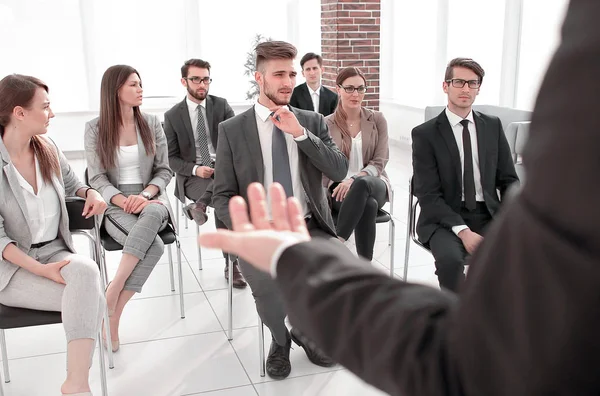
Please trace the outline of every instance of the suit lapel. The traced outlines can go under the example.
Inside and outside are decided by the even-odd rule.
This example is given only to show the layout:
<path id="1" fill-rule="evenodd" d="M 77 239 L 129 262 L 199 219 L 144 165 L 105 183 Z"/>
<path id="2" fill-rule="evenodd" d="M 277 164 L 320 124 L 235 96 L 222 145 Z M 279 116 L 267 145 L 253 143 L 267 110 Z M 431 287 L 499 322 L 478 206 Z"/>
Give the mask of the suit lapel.
<path id="1" fill-rule="evenodd" d="M 444 110 L 438 117 L 436 122 L 439 131 L 447 146 L 455 168 L 457 178 L 462 190 L 462 169 L 458 147 L 456 141 L 454 134 Z"/>
<path id="2" fill-rule="evenodd" d="M 216 129 L 213 125 L 213 116 L 214 104 L 212 98 L 208 95 L 206 98 L 206 108 L 207 120 L 206 120 L 210 135 L 212 144 L 214 149 L 216 150 L 217 144 L 217 135 L 218 131 L 214 130 Z"/>
<path id="3" fill-rule="evenodd" d="M 257 125 L 256 116 L 254 106 L 253 106 L 243 114 L 244 119 L 242 123 L 244 126 L 244 134 L 248 148 L 248 153 L 251 157 L 258 174 L 259 182 L 264 185 L 264 167 L 262 153 Z"/>
<path id="4" fill-rule="evenodd" d="M 473 114 L 475 123 L 477 139 L 478 151 L 479 162 L 479 166 L 481 181 L 483 186 L 483 179 L 485 174 L 486 144 L 486 136 L 485 131 L 486 125 L 485 121 L 481 118 L 477 112 L 473 111 Z"/>
<path id="5" fill-rule="evenodd" d="M 9 154 L 5 147 L 1 138 L 0 139 L 0 155 L 3 161 L 3 170 L 5 174 L 10 187 L 15 197 L 24 218 L 25 219 L 29 219 L 28 212 L 22 190 L 16 174 L 16 170 L 11 166 L 11 162 Z M 25 221 L 26 225 L 29 230 L 29 235 L 32 235 L 31 230 L 29 227 L 29 222 Z"/>
<path id="6" fill-rule="evenodd" d="M 193 133 L 194 129 L 192 127 L 190 119 L 189 111 L 187 105 L 186 98 L 180 103 L 178 110 L 180 120 L 183 124 L 184 128 L 183 129 L 185 132 L 185 136 L 187 136 L 189 145 L 191 146 L 195 146 L 194 138 Z"/>
<path id="7" fill-rule="evenodd" d="M 302 95 L 303 95 L 308 107 L 314 111 L 315 111 L 312 99 L 307 83 L 304 83 L 301 90 Z"/>
<path id="8" fill-rule="evenodd" d="M 373 135 L 375 128 L 375 122 L 374 118 L 373 113 L 362 107 L 361 112 L 361 125 L 362 147 L 362 151 L 361 155 L 364 161 L 366 150 L 371 146 L 371 142 L 373 139 Z"/>
<path id="9" fill-rule="evenodd" d="M 147 155 L 145 147 L 140 134 L 139 127 L 136 126 L 137 133 L 138 149 L 138 155 L 140 163 L 140 171 L 142 179 L 144 186 L 151 180 L 153 166 L 151 162 L 149 165 L 150 160 L 152 163 L 154 158 Z M 118 166 L 117 171 L 118 173 Z M 118 181 L 118 175 L 117 178 Z"/>

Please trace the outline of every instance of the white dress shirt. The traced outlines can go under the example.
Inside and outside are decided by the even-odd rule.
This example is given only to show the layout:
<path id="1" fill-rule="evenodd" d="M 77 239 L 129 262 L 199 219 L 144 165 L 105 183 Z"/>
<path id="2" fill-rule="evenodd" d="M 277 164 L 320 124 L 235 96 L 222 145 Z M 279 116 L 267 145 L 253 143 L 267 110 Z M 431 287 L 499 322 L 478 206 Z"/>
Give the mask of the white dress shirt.
<path id="1" fill-rule="evenodd" d="M 186 95 L 186 101 L 194 138 L 194 140 L 196 147 L 196 164 L 199 164 L 193 167 L 192 174 L 196 176 L 196 169 L 202 164 L 200 151 L 197 145 L 197 140 L 198 138 L 197 133 L 198 111 L 198 104 L 189 99 Z M 216 151 L 212 144 L 209 125 L 208 124 L 206 109 L 206 99 L 199 104 L 204 116 L 207 138 L 209 152 L 212 160 L 216 162 Z"/>
<path id="2" fill-rule="evenodd" d="M 137 144 L 130 146 L 119 146 L 119 149 L 117 153 L 117 165 L 119 169 L 119 177 L 118 181 L 119 185 L 143 184 L 141 173 L 138 146 Z"/>
<path id="3" fill-rule="evenodd" d="M 270 196 L 268 192 L 269 187 L 273 182 L 272 140 L 272 137 L 274 125 L 270 116 L 272 112 L 266 107 L 257 102 L 255 106 L 256 119 L 263 160 L 264 170 L 264 186 L 267 191 L 267 200 L 270 216 Z M 298 150 L 296 142 L 304 140 L 308 138 L 305 131 L 303 136 L 295 138 L 290 134 L 284 132 L 284 136 L 286 140 L 292 181 L 293 194 L 299 201 L 302 208 L 302 212 L 306 215 L 311 214 L 307 202 L 307 196 L 302 185 L 300 176 Z"/>
<path id="4" fill-rule="evenodd" d="M 474 122 L 473 113 L 471 110 L 465 119 L 469 121 L 468 126 L 470 137 L 472 150 L 473 168 L 475 187 L 476 201 L 480 202 L 484 202 L 483 190 L 481 182 L 481 175 L 479 166 L 478 145 L 475 123 Z M 464 177 L 464 151 L 462 135 L 463 131 L 462 118 L 446 108 L 445 111 L 451 127 L 452 128 L 459 152 L 461 164 L 461 176 Z M 453 232 L 458 235 L 458 233 L 464 229 L 469 228 L 465 225 L 461 225 L 452 227 Z M 463 179 L 462 199 L 464 202 L 464 181 Z"/>
<path id="5" fill-rule="evenodd" d="M 361 172 L 363 168 L 362 143 L 362 135 L 360 131 L 352 140 L 349 162 L 348 172 L 346 178 L 347 179 Z"/>
<path id="6" fill-rule="evenodd" d="M 317 91 L 313 91 L 311 87 L 307 85 L 311 97 L 314 109 L 315 112 L 319 112 L 320 96 L 320 90 L 321 86 L 319 84 L 319 87 L 315 90 Z"/>
<path id="7" fill-rule="evenodd" d="M 37 196 L 33 188 L 19 172 L 16 168 L 14 168 L 20 185 L 22 189 L 27 210 L 28 224 L 32 234 L 32 244 L 51 241 L 57 238 L 61 213 L 59 197 L 53 185 L 45 182 L 41 174 L 37 158 L 35 158 L 35 170 L 37 186 Z"/>

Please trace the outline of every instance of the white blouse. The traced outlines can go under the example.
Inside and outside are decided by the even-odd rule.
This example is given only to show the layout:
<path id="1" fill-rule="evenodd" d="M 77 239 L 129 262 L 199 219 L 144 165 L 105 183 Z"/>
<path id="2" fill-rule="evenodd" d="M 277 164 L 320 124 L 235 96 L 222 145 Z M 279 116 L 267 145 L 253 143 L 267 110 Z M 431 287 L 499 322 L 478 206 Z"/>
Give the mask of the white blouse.
<path id="1" fill-rule="evenodd" d="M 141 174 L 139 156 L 138 145 L 133 145 L 131 146 L 120 146 L 119 149 L 117 159 L 117 165 L 119 169 L 119 179 L 118 181 L 119 185 L 138 184 L 143 184 Z"/>
<path id="2" fill-rule="evenodd" d="M 362 146 L 362 135 L 360 130 L 357 135 L 352 139 L 352 143 L 350 153 L 348 172 L 346 178 L 347 179 L 354 175 L 359 173 L 363 169 Z"/>
<path id="3" fill-rule="evenodd" d="M 57 239 L 61 212 L 59 197 L 52 183 L 49 184 L 45 182 L 41 174 L 38 161 L 36 156 L 35 161 L 35 168 L 37 187 L 37 196 L 33 188 L 13 165 L 20 185 L 22 189 L 27 209 L 28 224 L 32 235 L 32 244 L 50 241 Z"/>

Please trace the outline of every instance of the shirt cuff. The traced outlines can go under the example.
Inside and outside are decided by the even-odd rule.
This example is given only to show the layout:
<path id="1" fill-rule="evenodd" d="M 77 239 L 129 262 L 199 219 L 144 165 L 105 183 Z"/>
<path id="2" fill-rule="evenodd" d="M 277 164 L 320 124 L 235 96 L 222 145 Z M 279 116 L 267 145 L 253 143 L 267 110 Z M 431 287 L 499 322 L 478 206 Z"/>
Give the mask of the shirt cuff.
<path id="1" fill-rule="evenodd" d="M 294 140 L 297 141 L 297 142 L 302 141 L 308 138 L 308 136 L 306 128 L 303 128 L 303 135 L 299 136 L 300 137 L 295 137 Z"/>
<path id="2" fill-rule="evenodd" d="M 453 225 L 452 230 L 458 237 L 459 232 L 460 232 L 465 229 L 466 229 L 470 228 L 466 225 L 460 225 L 458 226 L 454 226 Z"/>
<path id="3" fill-rule="evenodd" d="M 284 251 L 288 248 L 296 244 L 303 242 L 304 241 L 299 241 L 296 237 L 291 235 L 287 235 L 284 240 L 275 250 L 271 259 L 270 267 L 270 273 L 273 279 L 275 279 L 277 275 L 277 266 L 280 258 Z"/>
<path id="4" fill-rule="evenodd" d="M 197 176 L 196 171 L 199 167 L 198 165 L 194 165 L 192 171 L 192 176 L 196 176 L 196 174 Z"/>

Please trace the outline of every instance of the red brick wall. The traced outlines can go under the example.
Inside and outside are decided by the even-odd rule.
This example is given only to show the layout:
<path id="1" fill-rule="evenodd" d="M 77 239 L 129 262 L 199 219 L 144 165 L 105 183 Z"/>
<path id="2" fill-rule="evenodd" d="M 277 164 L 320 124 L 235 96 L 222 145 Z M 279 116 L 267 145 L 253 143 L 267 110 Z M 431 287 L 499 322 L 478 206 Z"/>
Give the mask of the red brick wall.
<path id="1" fill-rule="evenodd" d="M 323 85 L 331 88 L 335 87 L 335 80 L 338 70 L 345 67 L 352 66 L 358 67 L 367 78 L 368 90 L 365 96 L 364 106 L 378 110 L 379 106 L 380 40 L 380 0 L 321 0 L 321 21 L 322 53 L 324 64 Z"/>

